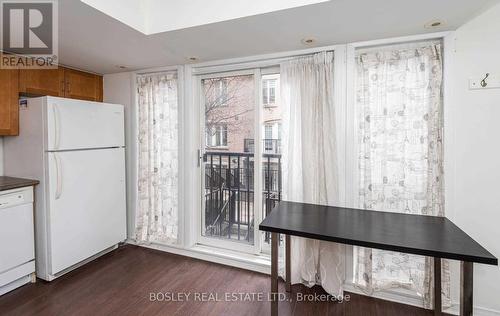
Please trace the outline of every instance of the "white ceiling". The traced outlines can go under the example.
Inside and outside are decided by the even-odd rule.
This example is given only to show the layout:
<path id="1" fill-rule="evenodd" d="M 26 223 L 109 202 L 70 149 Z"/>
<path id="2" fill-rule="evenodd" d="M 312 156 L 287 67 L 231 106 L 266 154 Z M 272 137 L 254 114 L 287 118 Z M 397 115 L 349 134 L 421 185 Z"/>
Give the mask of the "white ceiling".
<path id="1" fill-rule="evenodd" d="M 500 0 L 337 0 L 264 14 L 151 35 L 146 35 L 77 0 L 59 0 L 59 56 L 62 64 L 102 74 L 124 71 L 116 65 L 125 65 L 131 70 L 173 65 L 186 63 L 186 57 L 197 56 L 200 61 L 205 61 L 277 52 L 304 48 L 300 41 L 306 37 L 316 37 L 318 46 L 400 36 L 455 29 Z M 424 29 L 424 24 L 435 19 L 446 20 L 446 26 L 435 30 Z"/>
<path id="2" fill-rule="evenodd" d="M 318 3 L 324 2 L 329 0 L 235 0 L 172 0 L 168 1 L 162 0 L 80 0 L 85 3 L 147 35 L 181 29 L 240 18 Z"/>

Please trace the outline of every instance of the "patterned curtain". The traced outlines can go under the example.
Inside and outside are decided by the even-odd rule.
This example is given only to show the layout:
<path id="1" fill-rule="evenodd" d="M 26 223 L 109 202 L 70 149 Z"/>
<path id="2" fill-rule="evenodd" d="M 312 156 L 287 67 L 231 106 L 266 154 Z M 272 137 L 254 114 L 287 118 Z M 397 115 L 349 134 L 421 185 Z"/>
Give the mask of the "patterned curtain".
<path id="1" fill-rule="evenodd" d="M 442 61 L 441 44 L 437 42 L 426 42 L 404 47 L 398 46 L 360 51 L 357 55 L 357 76 L 356 83 L 358 123 L 359 169 L 359 207 L 373 210 L 437 216 L 444 216 L 443 149 L 442 135 L 443 121 L 442 96 Z M 401 287 L 416 291 L 423 299 L 425 307 L 430 308 L 433 301 L 433 263 L 432 258 L 380 250 L 355 247 L 354 252 L 355 274 L 355 283 L 367 293 L 388 288 Z M 449 274 L 449 263 L 444 259 L 442 264 L 443 294 L 443 304 L 448 307 L 450 303 Z"/>
<path id="2" fill-rule="evenodd" d="M 163 73 L 165 74 L 145 75 L 137 77 L 138 119 L 138 208 L 136 218 L 136 240 L 141 243 L 176 243 L 178 238 L 178 116 L 177 73 Z"/>

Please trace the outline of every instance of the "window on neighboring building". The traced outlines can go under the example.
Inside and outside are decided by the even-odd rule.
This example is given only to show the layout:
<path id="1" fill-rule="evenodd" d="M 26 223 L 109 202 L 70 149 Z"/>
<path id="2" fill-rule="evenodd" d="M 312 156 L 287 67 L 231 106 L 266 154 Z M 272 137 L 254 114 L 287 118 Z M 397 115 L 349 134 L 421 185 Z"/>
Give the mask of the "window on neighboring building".
<path id="1" fill-rule="evenodd" d="M 227 145 L 228 133 L 226 124 L 220 124 L 222 125 L 217 125 L 213 127 L 209 130 L 207 130 L 207 137 L 206 142 L 208 147 L 226 147 Z"/>
<path id="2" fill-rule="evenodd" d="M 277 79 L 265 79 L 262 81 L 263 87 L 263 104 L 266 106 L 275 104 L 276 100 L 276 91 Z"/>
<path id="3" fill-rule="evenodd" d="M 225 106 L 226 104 L 227 106 L 228 94 L 228 82 L 224 77 L 223 79 L 219 79 L 218 86 L 218 97 L 219 95 L 221 105 Z"/>
<path id="4" fill-rule="evenodd" d="M 227 106 L 229 97 L 228 94 L 228 78 L 215 78 L 213 79 L 209 79 L 205 80 L 204 86 L 205 90 L 207 104 L 206 105 L 207 108 L 216 108 L 222 106 Z"/>
<path id="5" fill-rule="evenodd" d="M 265 125 L 264 138 L 264 147 L 266 151 L 272 150 L 273 148 L 273 124 L 267 124 Z"/>

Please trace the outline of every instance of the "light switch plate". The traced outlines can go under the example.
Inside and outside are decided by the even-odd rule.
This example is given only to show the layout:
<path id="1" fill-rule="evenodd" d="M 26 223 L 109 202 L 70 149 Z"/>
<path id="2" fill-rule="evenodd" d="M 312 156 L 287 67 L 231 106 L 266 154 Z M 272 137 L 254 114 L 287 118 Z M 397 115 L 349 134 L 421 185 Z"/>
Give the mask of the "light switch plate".
<path id="1" fill-rule="evenodd" d="M 482 82 L 483 78 L 475 78 L 469 79 L 469 89 L 472 90 L 494 89 L 499 89 L 500 87 L 500 77 L 498 76 L 490 75 L 486 80 L 487 86 L 482 88 L 481 84 L 481 80 Z"/>

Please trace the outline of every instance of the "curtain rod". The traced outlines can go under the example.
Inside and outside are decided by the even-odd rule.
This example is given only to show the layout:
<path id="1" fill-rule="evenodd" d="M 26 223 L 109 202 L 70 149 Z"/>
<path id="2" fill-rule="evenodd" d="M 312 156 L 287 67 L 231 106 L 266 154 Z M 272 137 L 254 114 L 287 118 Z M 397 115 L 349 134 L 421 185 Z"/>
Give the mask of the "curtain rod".
<path id="1" fill-rule="evenodd" d="M 158 71 L 144 72 L 140 72 L 136 73 L 136 75 L 141 76 L 145 75 L 168 74 L 178 74 L 178 70 L 177 69 L 175 70 L 170 70 Z"/>
<path id="2" fill-rule="evenodd" d="M 411 40 L 389 44 L 377 44 L 373 45 L 356 47 L 356 52 L 360 52 L 369 51 L 378 48 L 388 48 L 403 46 L 407 45 L 412 44 L 416 46 L 422 43 L 443 43 L 443 38 L 431 38 L 427 39 L 423 39 L 414 41 Z"/>
<path id="3" fill-rule="evenodd" d="M 308 52 L 300 54 L 281 57 L 275 58 L 266 58 L 250 61 L 222 63 L 217 65 L 213 65 L 198 67 L 193 67 L 193 75 L 204 75 L 220 73 L 229 72 L 239 70 L 244 70 L 256 68 L 265 68 L 279 66 L 280 63 L 291 60 L 301 57 L 313 56 L 315 54 L 323 52 L 333 52 L 333 49 L 326 49 L 312 52 Z"/>

